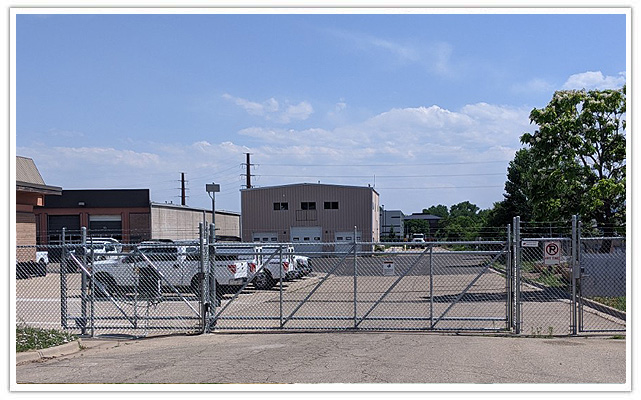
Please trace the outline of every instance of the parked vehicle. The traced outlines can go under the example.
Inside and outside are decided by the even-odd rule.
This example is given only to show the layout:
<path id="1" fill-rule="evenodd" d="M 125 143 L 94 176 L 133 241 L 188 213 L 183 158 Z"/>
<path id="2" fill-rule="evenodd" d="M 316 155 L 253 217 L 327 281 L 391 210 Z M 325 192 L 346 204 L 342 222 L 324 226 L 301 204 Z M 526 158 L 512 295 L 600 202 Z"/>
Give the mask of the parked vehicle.
<path id="1" fill-rule="evenodd" d="M 413 235 L 412 233 L 412 238 L 411 242 L 416 243 L 424 243 L 425 241 L 425 235 L 420 233 L 414 233 Z"/>
<path id="2" fill-rule="evenodd" d="M 253 281 L 254 286 L 258 289 L 269 289 L 277 284 L 281 279 L 285 280 L 292 279 L 294 273 L 295 264 L 293 261 L 293 247 L 282 248 L 278 246 L 256 246 L 256 250 L 258 254 L 258 271 Z"/>
<path id="3" fill-rule="evenodd" d="M 190 291 L 196 294 L 200 293 L 201 276 L 200 252 L 198 246 L 188 246 L 165 242 L 147 242 L 138 246 L 135 251 L 123 256 L 94 261 L 92 271 L 97 281 L 101 283 L 105 290 L 97 288 L 95 293 L 100 296 L 104 296 L 108 293 L 125 293 L 134 289 L 140 292 L 150 293 L 171 292 L 173 288 L 182 291 Z M 248 275 L 251 268 L 249 263 L 245 261 L 237 261 L 217 260 L 214 264 L 214 273 L 217 297 L 221 298 L 224 293 L 234 292 L 248 281 Z"/>
<path id="4" fill-rule="evenodd" d="M 310 259 L 308 256 L 294 255 L 293 258 L 296 265 L 297 270 L 300 271 L 300 275 L 303 276 L 309 275 L 312 271 Z"/>

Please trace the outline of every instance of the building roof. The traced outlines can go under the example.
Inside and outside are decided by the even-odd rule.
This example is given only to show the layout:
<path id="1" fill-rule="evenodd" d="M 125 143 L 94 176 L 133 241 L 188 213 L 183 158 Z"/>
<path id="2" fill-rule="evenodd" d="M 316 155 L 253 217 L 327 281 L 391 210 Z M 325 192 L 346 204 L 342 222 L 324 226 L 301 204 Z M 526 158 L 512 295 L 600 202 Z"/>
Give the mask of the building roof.
<path id="1" fill-rule="evenodd" d="M 256 187 L 241 189 L 241 193 L 243 191 L 264 190 L 268 190 L 278 188 L 286 188 L 300 186 L 298 187 L 311 186 L 322 187 L 320 186 L 333 187 L 345 188 L 356 189 L 367 189 L 371 190 L 377 194 L 379 193 L 371 186 L 361 186 L 341 185 L 335 184 L 313 183 L 295 183 L 293 184 L 289 184 L 272 186 L 260 187 Z"/>
<path id="2" fill-rule="evenodd" d="M 181 204 L 167 203 L 151 202 L 151 208 L 166 208 L 179 209 L 204 212 L 211 213 L 211 209 L 193 207 L 180 205 Z M 240 213 L 232 211 L 220 210 L 216 210 L 216 214 L 223 215 L 240 216 Z"/>
<path id="3" fill-rule="evenodd" d="M 16 181 L 40 185 L 46 185 L 34 162 L 31 158 L 16 156 Z"/>
<path id="4" fill-rule="evenodd" d="M 62 189 L 59 187 L 46 185 L 34 162 L 31 158 L 16 156 L 16 190 L 44 193 L 47 194 L 60 194 Z"/>
<path id="5" fill-rule="evenodd" d="M 405 216 L 404 220 L 439 220 L 443 218 L 441 217 L 429 214 L 417 213 L 413 213 L 412 215 L 406 216 Z"/>

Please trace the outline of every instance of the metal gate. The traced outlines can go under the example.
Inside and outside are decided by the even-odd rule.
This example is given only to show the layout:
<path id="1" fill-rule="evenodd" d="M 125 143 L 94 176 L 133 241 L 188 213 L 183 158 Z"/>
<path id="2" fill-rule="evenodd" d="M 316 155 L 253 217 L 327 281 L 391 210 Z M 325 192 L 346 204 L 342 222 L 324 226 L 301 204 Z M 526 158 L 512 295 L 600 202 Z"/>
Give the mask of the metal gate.
<path id="1" fill-rule="evenodd" d="M 115 251 L 106 253 L 96 251 L 101 245 L 94 244 L 83 229 L 82 244 L 71 245 L 63 243 L 60 267 L 60 308 L 62 328 L 85 335 L 122 334 L 138 336 L 173 333 L 195 333 L 203 331 L 203 312 L 202 291 L 199 285 L 193 285 L 192 276 L 185 275 L 186 271 L 202 276 L 202 272 L 187 267 L 188 255 L 180 251 L 185 247 L 167 243 L 133 247 L 129 252 Z"/>
<path id="2" fill-rule="evenodd" d="M 289 243 L 279 243 L 274 246 L 270 259 L 257 264 L 257 274 L 265 269 L 266 262 L 275 261 L 277 265 L 288 264 L 290 273 L 280 275 L 269 288 L 259 288 L 248 281 L 240 291 L 222 297 L 220 306 L 212 310 L 211 328 L 217 330 L 388 330 L 505 331 L 511 329 L 511 250 L 507 241 L 417 243 L 410 246 L 406 243 L 364 243 L 354 241 L 350 244 L 338 243 L 323 243 L 322 253 L 314 243 L 307 250 L 304 244 L 296 243 L 295 262 L 283 255 L 285 249 L 294 245 Z M 217 252 L 224 247 L 214 246 Z M 304 265 L 300 260 L 307 262 L 307 272 Z"/>
<path id="3" fill-rule="evenodd" d="M 522 225 L 519 217 L 514 218 L 515 276 L 517 291 L 514 305 L 516 318 L 515 332 L 537 336 L 545 336 L 587 333 L 626 332 L 625 298 L 626 294 L 626 258 L 624 237 L 601 237 L 585 238 L 581 236 L 582 226 L 575 215 L 571 224 L 529 223 Z"/>

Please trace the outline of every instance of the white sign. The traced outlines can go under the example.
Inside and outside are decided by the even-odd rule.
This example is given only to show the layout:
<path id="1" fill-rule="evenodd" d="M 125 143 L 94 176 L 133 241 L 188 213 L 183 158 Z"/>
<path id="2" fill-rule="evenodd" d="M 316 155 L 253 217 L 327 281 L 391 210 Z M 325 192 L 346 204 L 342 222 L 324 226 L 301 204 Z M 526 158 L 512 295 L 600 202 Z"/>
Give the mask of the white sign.
<path id="1" fill-rule="evenodd" d="M 522 247 L 531 247 L 535 248 L 538 247 L 538 241 L 522 241 Z"/>
<path id="2" fill-rule="evenodd" d="M 395 270 L 394 263 L 391 261 L 383 261 L 383 275 L 386 276 L 395 276 Z"/>
<path id="3" fill-rule="evenodd" d="M 557 241 L 552 241 L 548 242 L 544 242 L 544 265 L 556 265 L 560 264 L 561 250 L 561 242 Z"/>

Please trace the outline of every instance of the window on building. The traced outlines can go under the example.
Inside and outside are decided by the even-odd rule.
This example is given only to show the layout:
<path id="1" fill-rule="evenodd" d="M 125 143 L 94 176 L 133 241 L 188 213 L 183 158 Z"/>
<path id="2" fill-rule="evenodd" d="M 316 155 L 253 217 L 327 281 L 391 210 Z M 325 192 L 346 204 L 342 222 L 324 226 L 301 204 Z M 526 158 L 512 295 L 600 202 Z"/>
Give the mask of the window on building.
<path id="1" fill-rule="evenodd" d="M 314 202 L 301 202 L 301 210 L 316 210 L 316 203 Z"/>
<path id="2" fill-rule="evenodd" d="M 288 203 L 286 202 L 275 202 L 274 205 L 274 209 L 275 211 L 284 210 L 288 210 Z"/>
<path id="3" fill-rule="evenodd" d="M 324 202 L 324 209 L 338 209 L 338 202 Z"/>

